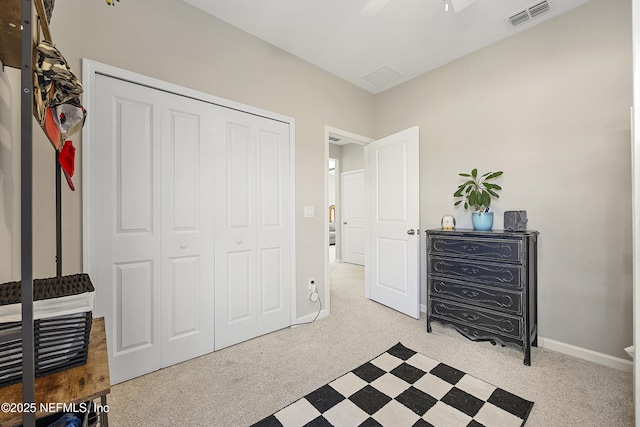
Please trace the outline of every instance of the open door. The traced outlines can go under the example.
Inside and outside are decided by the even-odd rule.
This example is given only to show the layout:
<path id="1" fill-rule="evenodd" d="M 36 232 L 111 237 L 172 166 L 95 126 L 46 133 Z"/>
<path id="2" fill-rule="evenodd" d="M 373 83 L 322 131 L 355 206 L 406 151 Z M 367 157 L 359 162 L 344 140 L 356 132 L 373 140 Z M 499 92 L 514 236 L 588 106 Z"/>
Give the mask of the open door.
<path id="1" fill-rule="evenodd" d="M 419 129 L 417 126 L 373 142 L 365 147 L 365 186 L 367 193 L 367 210 L 369 228 L 365 266 L 365 293 L 368 298 L 415 318 L 420 318 L 419 254 Z"/>

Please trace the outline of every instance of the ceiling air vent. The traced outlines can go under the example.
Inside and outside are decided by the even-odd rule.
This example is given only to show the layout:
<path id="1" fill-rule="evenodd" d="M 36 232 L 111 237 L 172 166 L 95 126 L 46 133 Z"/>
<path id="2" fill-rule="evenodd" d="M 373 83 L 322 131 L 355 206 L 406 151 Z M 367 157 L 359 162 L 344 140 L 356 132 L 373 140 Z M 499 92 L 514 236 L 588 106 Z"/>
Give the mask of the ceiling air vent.
<path id="1" fill-rule="evenodd" d="M 341 140 L 341 139 L 336 137 L 332 135 L 330 135 L 329 138 L 329 140 L 333 142 L 337 142 Z"/>
<path id="2" fill-rule="evenodd" d="M 534 18 L 540 15 L 549 11 L 550 11 L 550 6 L 548 2 L 549 1 L 542 1 L 528 8 L 528 11 L 532 18 Z"/>
<path id="3" fill-rule="evenodd" d="M 548 12 L 552 9 L 552 5 L 549 0 L 544 0 L 535 3 L 532 5 L 522 10 L 513 13 L 504 19 L 510 28 L 513 28 L 517 26 L 525 23 L 532 19 L 536 18 Z"/>
<path id="4" fill-rule="evenodd" d="M 511 26 L 514 27 L 529 20 L 530 18 L 529 14 L 525 11 L 523 11 L 509 17 L 508 16 L 508 20 Z"/>
<path id="5" fill-rule="evenodd" d="M 369 74 L 362 77 L 365 80 L 377 87 L 380 88 L 387 85 L 392 82 L 398 80 L 403 76 L 401 74 L 386 64 L 375 71 Z"/>

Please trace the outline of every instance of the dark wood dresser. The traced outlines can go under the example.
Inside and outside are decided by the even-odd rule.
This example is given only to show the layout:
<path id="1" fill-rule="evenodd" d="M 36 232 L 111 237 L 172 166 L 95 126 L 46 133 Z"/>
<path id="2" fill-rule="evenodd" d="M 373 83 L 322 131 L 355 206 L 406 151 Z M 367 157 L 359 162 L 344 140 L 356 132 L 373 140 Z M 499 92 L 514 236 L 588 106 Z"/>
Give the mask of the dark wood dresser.
<path id="1" fill-rule="evenodd" d="M 517 347 L 525 352 L 524 365 L 531 365 L 531 346 L 537 346 L 537 231 L 512 232 L 498 231 L 479 232 L 471 230 L 449 230 L 435 229 L 427 231 L 427 331 L 431 333 L 431 321 L 452 326 L 465 336 L 474 341 L 487 341 Z"/>

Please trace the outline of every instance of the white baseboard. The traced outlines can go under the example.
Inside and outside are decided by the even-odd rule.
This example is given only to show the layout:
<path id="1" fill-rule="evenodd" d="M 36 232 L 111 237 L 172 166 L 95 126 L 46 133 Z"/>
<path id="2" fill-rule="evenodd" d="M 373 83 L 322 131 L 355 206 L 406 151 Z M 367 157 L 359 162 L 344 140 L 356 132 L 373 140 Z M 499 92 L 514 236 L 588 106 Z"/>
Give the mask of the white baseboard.
<path id="1" fill-rule="evenodd" d="M 304 326 L 310 322 L 314 321 L 314 319 L 318 320 L 328 316 L 328 310 L 324 307 L 320 312 L 319 316 L 316 311 L 315 312 L 305 316 L 296 319 L 295 322 L 290 326 L 293 328 L 301 326 Z M 316 314 L 318 317 L 316 318 Z"/>
<path id="2" fill-rule="evenodd" d="M 629 360 L 582 348 L 561 342 L 538 336 L 538 345 L 543 348 L 555 351 L 575 357 L 593 362 L 627 372 L 633 372 L 633 362 Z"/>
<path id="3" fill-rule="evenodd" d="M 633 361 L 617 357 L 575 346 L 554 340 L 538 336 L 538 346 L 585 360 L 590 361 L 626 372 L 633 372 Z M 420 311 L 425 314 L 427 310 L 426 304 L 420 304 Z"/>
<path id="4" fill-rule="evenodd" d="M 538 336 L 538 346 L 582 359 L 620 370 L 626 372 L 633 372 L 633 361 L 613 356 L 587 349 L 575 346 L 554 340 Z M 426 305 L 421 304 L 420 307 L 421 312 L 426 313 Z"/>

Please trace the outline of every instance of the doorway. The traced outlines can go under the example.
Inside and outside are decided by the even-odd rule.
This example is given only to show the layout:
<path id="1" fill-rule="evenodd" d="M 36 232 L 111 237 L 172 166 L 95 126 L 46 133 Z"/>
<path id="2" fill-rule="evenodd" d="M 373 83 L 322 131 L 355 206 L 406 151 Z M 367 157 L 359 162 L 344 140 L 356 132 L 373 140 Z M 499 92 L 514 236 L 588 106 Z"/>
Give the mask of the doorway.
<path id="1" fill-rule="evenodd" d="M 349 239 L 349 234 L 345 227 L 351 224 L 345 224 L 343 194 L 343 177 L 361 173 L 364 167 L 364 146 L 373 140 L 373 139 L 342 130 L 325 126 L 325 149 L 326 169 L 325 180 L 326 184 L 325 197 L 326 214 L 325 219 L 325 230 L 327 230 L 325 242 L 326 253 L 325 258 L 325 283 L 330 283 L 331 277 L 331 266 L 349 261 L 348 256 L 345 260 L 345 239 Z M 327 286 L 324 300 L 329 302 L 328 307 L 330 310 L 330 286 Z"/>
<path id="2" fill-rule="evenodd" d="M 346 160 L 343 150 L 355 144 L 363 148 L 363 153 L 353 157 L 364 171 L 364 206 L 360 216 L 364 218 L 364 258 L 365 292 L 366 297 L 415 318 L 419 318 L 420 297 L 419 236 L 415 230 L 419 228 L 419 136 L 419 128 L 415 126 L 374 141 L 371 139 L 325 126 L 326 147 L 325 152 L 325 203 L 328 208 L 329 158 L 342 158 L 343 178 Z M 329 255 L 329 215 L 326 215 L 325 226 L 325 281 L 330 285 L 326 287 L 325 300 L 330 311 L 331 266 Z M 340 237 L 344 238 L 348 213 L 336 206 L 336 249 L 344 251 L 345 246 L 339 244 Z M 341 145 L 339 157 L 330 153 L 331 148 L 335 152 L 335 145 Z"/>

